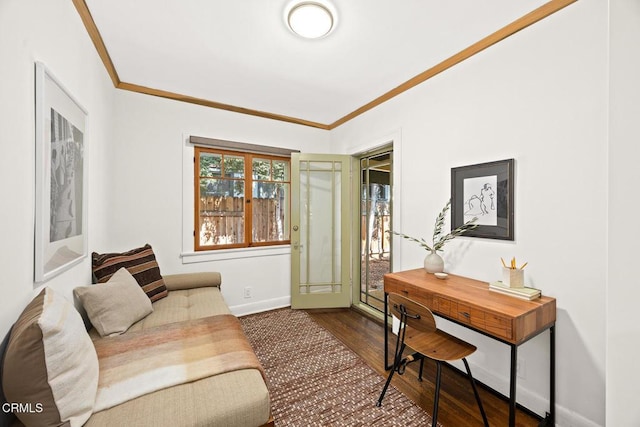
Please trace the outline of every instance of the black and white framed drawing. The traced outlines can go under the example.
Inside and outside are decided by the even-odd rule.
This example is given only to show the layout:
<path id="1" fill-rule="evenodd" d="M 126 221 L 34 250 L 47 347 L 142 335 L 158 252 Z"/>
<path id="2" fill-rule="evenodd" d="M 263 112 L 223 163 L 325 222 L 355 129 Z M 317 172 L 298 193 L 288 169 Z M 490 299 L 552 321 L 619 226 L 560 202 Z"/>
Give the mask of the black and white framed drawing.
<path id="1" fill-rule="evenodd" d="M 451 170 L 451 191 L 452 211 L 451 226 L 452 230 L 477 217 L 477 228 L 464 232 L 466 236 L 508 240 L 514 240 L 514 159 L 504 160 L 453 168 Z"/>
<path id="2" fill-rule="evenodd" d="M 86 141 L 87 111 L 79 104 L 42 63 L 35 63 L 35 108 L 36 200 L 35 233 L 35 281 L 39 283 L 48 280 L 81 261 L 87 254 L 87 178 Z"/>

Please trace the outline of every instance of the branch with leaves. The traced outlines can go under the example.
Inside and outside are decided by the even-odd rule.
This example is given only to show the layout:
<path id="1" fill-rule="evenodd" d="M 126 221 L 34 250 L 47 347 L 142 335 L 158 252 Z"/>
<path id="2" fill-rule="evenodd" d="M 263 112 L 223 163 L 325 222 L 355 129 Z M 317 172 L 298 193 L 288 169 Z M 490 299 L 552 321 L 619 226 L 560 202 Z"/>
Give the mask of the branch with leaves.
<path id="1" fill-rule="evenodd" d="M 394 234 L 402 237 L 413 242 L 417 243 L 428 251 L 434 252 L 442 249 L 445 243 L 463 234 L 467 231 L 475 228 L 479 225 L 475 223 L 479 218 L 475 217 L 443 236 L 443 229 L 446 217 L 446 214 L 450 208 L 451 200 L 449 200 L 436 219 L 431 244 L 430 244 L 423 238 L 416 238 L 399 232 L 391 231 Z"/>

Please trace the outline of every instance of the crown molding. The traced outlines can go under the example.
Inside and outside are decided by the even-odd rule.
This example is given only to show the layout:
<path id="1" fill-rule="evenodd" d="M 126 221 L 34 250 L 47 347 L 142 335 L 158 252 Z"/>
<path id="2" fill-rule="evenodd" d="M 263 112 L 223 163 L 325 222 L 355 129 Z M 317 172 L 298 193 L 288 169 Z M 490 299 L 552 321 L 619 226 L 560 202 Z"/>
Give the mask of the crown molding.
<path id="1" fill-rule="evenodd" d="M 72 0 L 93 43 L 115 87 L 120 89 L 213 108 L 275 120 L 326 130 L 332 130 L 435 76 L 524 29 L 578 1 L 576 0 L 552 0 L 459 52 L 401 84 L 350 113 L 330 124 L 326 124 L 288 116 L 246 108 L 190 96 L 147 87 L 121 81 L 87 5 L 85 0 Z"/>
<path id="2" fill-rule="evenodd" d="M 175 93 L 125 82 L 121 82 L 116 87 L 120 89 L 169 99 L 208 107 L 223 110 L 249 115 L 301 125 L 327 130 L 330 129 L 328 125 L 303 119 L 267 112 L 245 108 L 228 104 L 221 103 L 200 98 Z"/>
<path id="3" fill-rule="evenodd" d="M 385 102 L 422 83 L 463 61 L 539 21 L 568 6 L 578 0 L 552 0 L 509 24 L 477 42 L 405 82 L 329 125 L 329 129 L 333 129 L 376 107 Z"/>
<path id="4" fill-rule="evenodd" d="M 84 0 L 72 0 L 91 39 L 115 87 L 117 87 L 121 82 L 114 65 L 104 43 L 103 39 L 88 8 Z"/>

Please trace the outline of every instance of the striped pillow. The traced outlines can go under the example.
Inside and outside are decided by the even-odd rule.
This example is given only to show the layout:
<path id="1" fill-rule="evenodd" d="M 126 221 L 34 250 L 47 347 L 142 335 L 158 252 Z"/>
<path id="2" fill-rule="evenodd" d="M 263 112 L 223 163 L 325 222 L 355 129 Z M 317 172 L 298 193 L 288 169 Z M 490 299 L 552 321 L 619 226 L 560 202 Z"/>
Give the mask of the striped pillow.
<path id="1" fill-rule="evenodd" d="M 157 262 L 151 246 L 147 243 L 145 246 L 122 253 L 113 253 L 99 254 L 95 252 L 92 253 L 92 269 L 96 283 L 105 283 L 122 267 L 126 268 L 135 279 L 152 302 L 156 301 L 167 296 L 168 292 L 163 279 Z"/>

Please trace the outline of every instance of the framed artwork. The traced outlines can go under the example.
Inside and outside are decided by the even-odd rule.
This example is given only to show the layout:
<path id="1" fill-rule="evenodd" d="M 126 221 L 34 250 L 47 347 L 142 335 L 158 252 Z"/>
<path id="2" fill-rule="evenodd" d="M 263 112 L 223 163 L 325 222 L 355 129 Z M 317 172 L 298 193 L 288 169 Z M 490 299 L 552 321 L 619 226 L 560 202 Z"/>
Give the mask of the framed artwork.
<path id="1" fill-rule="evenodd" d="M 451 170 L 451 191 L 452 211 L 451 226 L 452 230 L 476 217 L 478 226 L 474 229 L 466 231 L 464 236 L 509 240 L 514 240 L 514 158 L 498 161 L 453 168 Z"/>
<path id="2" fill-rule="evenodd" d="M 87 254 L 87 179 L 86 142 L 87 111 L 80 105 L 42 63 L 35 63 L 35 145 L 36 165 L 35 170 L 36 188 L 35 243 L 35 257 L 34 274 L 36 282 L 44 282 L 59 274 L 82 260 Z"/>

